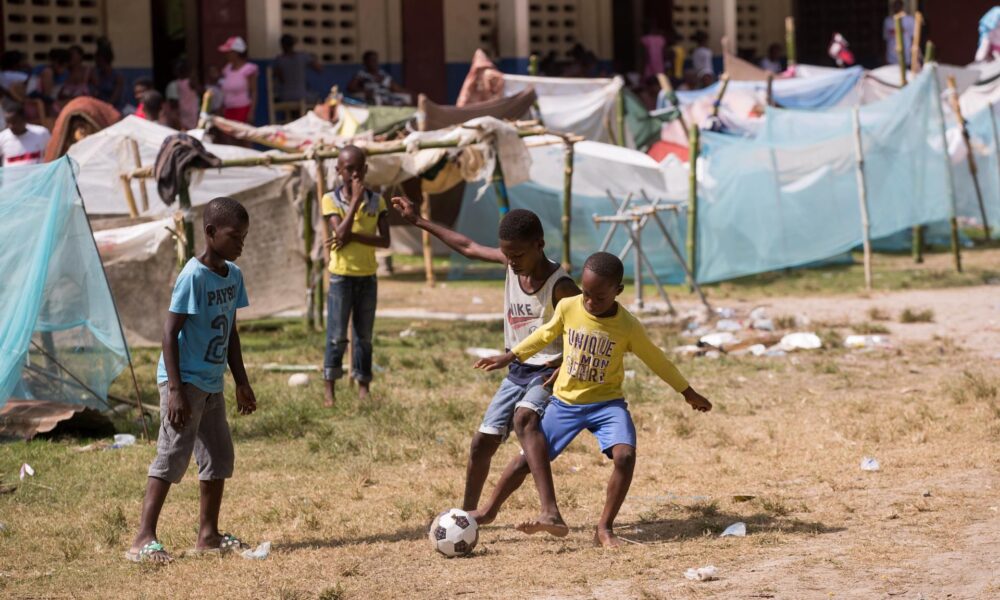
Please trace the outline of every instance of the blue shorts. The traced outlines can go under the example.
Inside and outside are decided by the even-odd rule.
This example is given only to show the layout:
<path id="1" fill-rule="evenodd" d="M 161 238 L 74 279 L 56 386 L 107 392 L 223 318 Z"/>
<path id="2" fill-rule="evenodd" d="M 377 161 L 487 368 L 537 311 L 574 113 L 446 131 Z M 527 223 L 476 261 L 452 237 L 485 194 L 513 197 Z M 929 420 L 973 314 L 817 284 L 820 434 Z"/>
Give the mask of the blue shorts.
<path id="1" fill-rule="evenodd" d="M 595 435 L 599 443 L 601 452 L 609 456 L 612 446 L 623 444 L 636 448 L 636 431 L 625 399 L 619 399 L 596 403 L 577 405 L 568 404 L 552 396 L 542 418 L 541 427 L 547 442 L 550 460 L 555 460 L 580 432 L 586 429 Z"/>
<path id="2" fill-rule="evenodd" d="M 543 386 L 545 378 L 541 377 L 535 377 L 526 385 L 519 385 L 505 377 L 485 412 L 482 423 L 479 429 L 481 433 L 500 436 L 504 439 L 508 438 L 512 428 L 514 413 L 517 408 L 526 408 L 533 411 L 541 417 L 544 413 L 551 391 Z"/>

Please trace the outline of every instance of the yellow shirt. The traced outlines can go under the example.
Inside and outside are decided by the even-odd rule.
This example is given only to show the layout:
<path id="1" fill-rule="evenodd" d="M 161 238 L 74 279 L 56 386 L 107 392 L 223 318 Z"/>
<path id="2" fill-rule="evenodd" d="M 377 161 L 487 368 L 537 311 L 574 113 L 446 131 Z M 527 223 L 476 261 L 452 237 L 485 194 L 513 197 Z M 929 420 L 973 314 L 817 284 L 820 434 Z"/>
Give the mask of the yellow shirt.
<path id="1" fill-rule="evenodd" d="M 375 255 L 375 247 L 355 241 L 352 241 L 338 249 L 331 248 L 329 270 L 332 274 L 344 276 L 370 276 L 376 274 L 377 266 Z M 366 190 L 366 197 L 355 214 L 351 232 L 372 235 L 377 234 L 378 220 L 383 213 L 387 212 L 387 206 L 383 197 L 379 194 Z M 323 195 L 321 204 L 322 214 L 325 220 L 332 215 L 337 215 L 343 219 L 347 213 L 349 205 L 347 197 L 341 195 L 341 189 Z"/>
<path id="2" fill-rule="evenodd" d="M 620 304 L 614 317 L 598 318 L 585 311 L 582 295 L 561 300 L 551 320 L 517 345 L 512 351 L 522 362 L 543 348 L 559 336 L 563 336 L 563 362 L 554 387 L 554 395 L 567 404 L 587 404 L 623 398 L 621 386 L 624 379 L 624 353 L 630 351 L 640 358 L 651 370 L 678 392 L 683 392 L 689 385 L 675 366 L 649 338 L 643 325 Z"/>

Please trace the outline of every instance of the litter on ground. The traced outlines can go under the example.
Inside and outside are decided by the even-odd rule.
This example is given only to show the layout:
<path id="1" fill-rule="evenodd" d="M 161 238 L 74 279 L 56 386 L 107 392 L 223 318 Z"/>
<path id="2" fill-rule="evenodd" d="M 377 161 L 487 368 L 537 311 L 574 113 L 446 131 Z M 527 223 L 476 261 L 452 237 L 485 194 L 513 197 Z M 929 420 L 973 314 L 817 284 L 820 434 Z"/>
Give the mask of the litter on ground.
<path id="1" fill-rule="evenodd" d="M 684 574 L 685 578 L 692 581 L 711 581 L 718 578 L 718 569 L 712 565 L 698 568 L 689 568 Z"/>

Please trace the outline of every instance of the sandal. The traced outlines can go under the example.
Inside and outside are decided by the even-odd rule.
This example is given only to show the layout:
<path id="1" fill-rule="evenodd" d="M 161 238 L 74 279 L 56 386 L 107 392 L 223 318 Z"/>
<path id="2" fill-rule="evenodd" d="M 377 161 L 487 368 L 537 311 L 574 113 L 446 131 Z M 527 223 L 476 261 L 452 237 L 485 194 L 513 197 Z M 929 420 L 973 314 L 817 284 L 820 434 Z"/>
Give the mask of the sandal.
<path id="1" fill-rule="evenodd" d="M 131 562 L 139 563 L 146 562 L 162 563 L 165 564 L 173 561 L 173 558 L 166 552 L 165 547 L 160 541 L 155 539 L 144 545 L 137 553 L 130 549 L 125 554 L 125 558 Z M 153 559 L 153 555 L 157 553 L 161 553 L 166 556 L 166 560 L 161 561 Z"/>
<path id="2" fill-rule="evenodd" d="M 184 556 L 196 556 L 217 555 L 226 554 L 230 552 L 249 549 L 250 546 L 232 534 L 227 533 L 223 533 L 221 539 L 217 548 L 208 548 L 204 549 L 194 548 L 185 552 Z"/>

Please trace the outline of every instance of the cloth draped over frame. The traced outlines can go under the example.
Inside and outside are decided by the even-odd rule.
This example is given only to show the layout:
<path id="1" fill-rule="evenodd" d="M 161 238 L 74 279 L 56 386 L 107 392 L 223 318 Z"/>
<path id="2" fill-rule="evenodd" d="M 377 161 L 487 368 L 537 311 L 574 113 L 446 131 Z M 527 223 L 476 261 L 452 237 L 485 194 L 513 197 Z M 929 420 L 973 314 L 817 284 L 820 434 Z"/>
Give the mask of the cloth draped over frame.
<path id="1" fill-rule="evenodd" d="M 425 120 L 423 129 L 427 131 L 439 129 L 464 123 L 473 119 L 487 116 L 502 120 L 517 120 L 528 114 L 533 104 L 537 99 L 534 88 L 529 86 L 516 95 L 504 98 L 500 98 L 463 107 L 437 104 L 421 93 L 418 100 L 418 112 L 422 114 Z"/>
<path id="2" fill-rule="evenodd" d="M 187 171 L 194 168 L 217 168 L 221 166 L 222 160 L 208 151 L 200 141 L 189 135 L 182 133 L 168 136 L 164 141 L 157 156 L 154 168 L 154 176 L 157 182 L 157 190 L 163 202 L 168 205 L 172 204 L 179 190 L 188 184 L 187 178 Z"/>
<path id="3" fill-rule="evenodd" d="M 95 98 L 86 96 L 71 99 L 60 113 L 53 128 L 51 137 L 46 147 L 44 158 L 44 162 L 51 162 L 65 154 L 71 144 L 75 141 L 71 139 L 73 119 L 81 119 L 85 121 L 93 128 L 95 133 L 117 123 L 121 118 L 121 114 L 111 105 Z"/>

